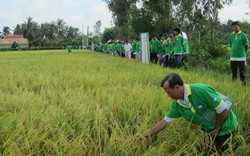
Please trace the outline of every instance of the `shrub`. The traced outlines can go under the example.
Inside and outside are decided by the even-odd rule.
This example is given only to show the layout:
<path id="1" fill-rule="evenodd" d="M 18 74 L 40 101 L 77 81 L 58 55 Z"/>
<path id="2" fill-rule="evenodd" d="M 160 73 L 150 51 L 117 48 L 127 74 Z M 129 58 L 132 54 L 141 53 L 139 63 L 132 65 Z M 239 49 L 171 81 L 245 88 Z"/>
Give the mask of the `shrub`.
<path id="1" fill-rule="evenodd" d="M 209 49 L 209 52 L 213 58 L 224 57 L 229 57 L 229 50 L 228 46 L 220 44 L 217 42 L 213 45 L 215 46 L 211 46 Z"/>
<path id="2" fill-rule="evenodd" d="M 201 49 L 196 49 L 192 51 L 188 59 L 188 62 L 190 66 L 197 67 L 195 66 L 199 67 L 203 67 L 207 68 L 208 66 L 207 62 L 212 58 L 210 54 L 206 51 L 205 50 L 200 48 Z"/>
<path id="3" fill-rule="evenodd" d="M 229 59 L 226 59 L 226 60 L 223 58 L 218 58 L 216 59 L 210 59 L 208 63 L 210 69 L 214 70 L 212 71 L 217 71 L 225 73 L 229 73 L 230 71 L 230 64 Z"/>
<path id="4" fill-rule="evenodd" d="M 14 49 L 15 49 L 19 46 L 17 42 L 13 42 L 12 46 L 10 46 Z"/>

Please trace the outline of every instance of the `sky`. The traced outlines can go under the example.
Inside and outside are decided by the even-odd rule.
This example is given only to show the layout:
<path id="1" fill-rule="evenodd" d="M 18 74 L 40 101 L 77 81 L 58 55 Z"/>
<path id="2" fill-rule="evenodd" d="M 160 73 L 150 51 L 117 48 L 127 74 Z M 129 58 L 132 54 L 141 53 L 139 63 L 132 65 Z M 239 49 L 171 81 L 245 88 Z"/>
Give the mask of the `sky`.
<path id="1" fill-rule="evenodd" d="M 102 0 L 0 0 L 0 32 L 4 26 L 9 26 L 12 31 L 17 24 L 22 24 L 25 20 L 26 22 L 28 17 L 32 17 L 33 21 L 34 21 L 40 24 L 42 23 L 55 21 L 58 19 L 63 19 L 68 26 L 72 26 L 79 29 L 86 34 L 87 24 L 92 32 L 95 23 L 99 20 L 101 20 L 102 26 L 102 32 L 106 28 L 111 27 L 112 23 L 112 16 L 107 7 L 106 3 Z M 249 0 L 233 0 L 233 3 L 228 6 L 226 5 L 219 13 L 219 18 L 221 22 L 225 22 L 229 19 L 235 20 L 246 21 L 250 22 L 250 15 L 245 15 L 246 12 L 250 12 L 249 6 L 247 2 Z"/>

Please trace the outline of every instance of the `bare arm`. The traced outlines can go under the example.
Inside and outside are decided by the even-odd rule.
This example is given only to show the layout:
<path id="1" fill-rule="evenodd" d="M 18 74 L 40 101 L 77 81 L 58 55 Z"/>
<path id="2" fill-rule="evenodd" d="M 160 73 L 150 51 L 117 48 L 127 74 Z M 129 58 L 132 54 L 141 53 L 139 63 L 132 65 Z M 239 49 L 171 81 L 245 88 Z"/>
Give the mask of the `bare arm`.
<path id="1" fill-rule="evenodd" d="M 166 127 L 167 123 L 165 120 L 162 120 L 155 125 L 155 126 L 145 133 L 142 135 L 145 137 L 147 137 L 155 134 L 161 131 Z"/>
<path id="2" fill-rule="evenodd" d="M 228 114 L 227 108 L 226 110 L 222 111 L 221 113 L 216 115 L 216 128 L 211 132 L 210 133 L 211 137 L 213 137 L 213 138 L 217 136 L 219 133 L 226 118 Z"/>

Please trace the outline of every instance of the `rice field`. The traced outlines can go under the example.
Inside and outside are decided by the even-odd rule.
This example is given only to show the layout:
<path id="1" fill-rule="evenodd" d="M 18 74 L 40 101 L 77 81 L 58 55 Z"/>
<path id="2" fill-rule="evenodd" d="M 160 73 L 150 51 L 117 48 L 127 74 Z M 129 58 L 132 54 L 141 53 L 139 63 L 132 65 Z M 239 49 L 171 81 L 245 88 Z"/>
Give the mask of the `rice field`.
<path id="1" fill-rule="evenodd" d="M 147 156 L 156 155 L 204 155 L 198 152 L 196 146 L 202 142 L 202 138 L 207 135 L 198 128 L 180 118 L 175 124 L 170 125 L 162 132 L 151 138 L 143 138 L 142 134 L 163 118 L 171 105 L 171 100 L 160 87 L 160 83 L 167 73 L 176 72 L 180 74 L 186 83 L 206 83 L 211 85 L 219 91 L 235 100 L 237 104 L 233 109 L 239 120 L 239 127 L 235 134 L 234 141 L 231 148 L 224 155 L 250 155 L 250 106 L 250 81 L 247 87 L 241 87 L 240 82 L 232 83 L 230 75 L 196 69 L 192 69 L 188 71 L 164 69 L 157 65 L 140 63 L 135 61 L 95 52 L 76 50 L 69 54 L 62 50 L 50 51 L 8 52 L 0 52 L 0 151 L 1 155 L 59 155 L 85 155 L 89 156 L 98 155 L 136 156 L 143 155 Z M 232 150 L 237 144 L 237 149 Z"/>

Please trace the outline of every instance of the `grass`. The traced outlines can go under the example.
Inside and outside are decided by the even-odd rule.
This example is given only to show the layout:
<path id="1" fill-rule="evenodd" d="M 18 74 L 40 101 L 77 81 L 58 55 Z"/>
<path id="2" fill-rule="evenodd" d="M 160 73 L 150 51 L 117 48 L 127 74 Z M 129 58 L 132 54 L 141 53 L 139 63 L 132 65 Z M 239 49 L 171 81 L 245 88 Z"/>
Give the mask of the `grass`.
<path id="1" fill-rule="evenodd" d="M 198 128 L 180 118 L 175 125 L 170 125 L 162 132 L 152 138 L 146 139 L 138 136 L 150 128 L 157 122 L 162 119 L 171 105 L 171 101 L 159 86 L 160 81 L 168 72 L 178 72 L 183 78 L 186 83 L 206 83 L 211 85 L 219 91 L 235 100 L 237 104 L 234 109 L 239 121 L 239 128 L 235 135 L 235 139 L 239 146 L 236 151 L 226 153 L 238 155 L 250 155 L 249 147 L 250 125 L 248 120 L 250 116 L 249 110 L 250 96 L 249 88 L 240 86 L 240 82 L 231 83 L 231 76 L 210 71 L 204 71 L 197 69 L 192 69 L 188 71 L 163 69 L 157 65 L 140 63 L 135 61 L 87 51 L 76 50 L 70 54 L 60 51 L 53 51 L 9 52 L 0 53 L 0 134 L 0 154 L 5 155 L 121 155 L 198 155 L 196 147 L 202 137 L 207 136 Z"/>

